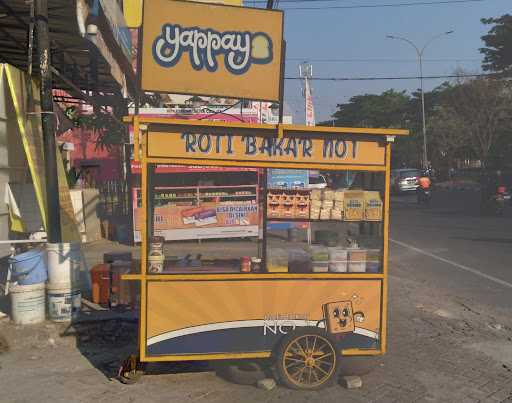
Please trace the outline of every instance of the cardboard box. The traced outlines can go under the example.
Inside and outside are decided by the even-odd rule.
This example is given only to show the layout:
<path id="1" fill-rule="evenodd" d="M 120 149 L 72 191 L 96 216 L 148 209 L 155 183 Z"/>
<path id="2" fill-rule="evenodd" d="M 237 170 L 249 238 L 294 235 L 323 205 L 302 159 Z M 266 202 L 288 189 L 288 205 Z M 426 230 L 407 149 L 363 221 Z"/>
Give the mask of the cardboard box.
<path id="1" fill-rule="evenodd" d="M 365 191 L 346 191 L 344 195 L 344 221 L 361 221 L 364 219 Z"/>
<path id="2" fill-rule="evenodd" d="M 382 219 L 383 204 L 380 197 L 380 193 L 376 191 L 366 191 L 364 196 L 365 204 L 365 221 L 381 221 Z"/>

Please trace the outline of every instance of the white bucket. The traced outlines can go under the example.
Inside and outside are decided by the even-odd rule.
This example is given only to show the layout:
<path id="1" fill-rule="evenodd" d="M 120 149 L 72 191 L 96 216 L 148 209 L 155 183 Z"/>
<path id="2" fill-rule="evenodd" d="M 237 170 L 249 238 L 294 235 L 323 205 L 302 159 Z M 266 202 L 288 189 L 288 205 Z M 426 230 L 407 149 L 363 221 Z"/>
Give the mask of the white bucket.
<path id="1" fill-rule="evenodd" d="M 47 286 L 49 319 L 56 322 L 66 322 L 76 318 L 81 308 L 81 293 L 80 289 L 72 288 L 65 283 L 59 284 L 48 284 Z"/>
<path id="2" fill-rule="evenodd" d="M 47 243 L 48 280 L 49 284 L 67 284 L 68 287 L 78 286 L 79 282 L 81 258 L 80 248 L 80 244 L 68 243 Z"/>
<path id="3" fill-rule="evenodd" d="M 21 324 L 19 325 L 40 323 L 45 320 L 45 283 L 37 283 L 39 284 L 25 285 L 18 285 L 10 287 L 9 291 L 11 295 L 11 317 L 15 324 Z"/>

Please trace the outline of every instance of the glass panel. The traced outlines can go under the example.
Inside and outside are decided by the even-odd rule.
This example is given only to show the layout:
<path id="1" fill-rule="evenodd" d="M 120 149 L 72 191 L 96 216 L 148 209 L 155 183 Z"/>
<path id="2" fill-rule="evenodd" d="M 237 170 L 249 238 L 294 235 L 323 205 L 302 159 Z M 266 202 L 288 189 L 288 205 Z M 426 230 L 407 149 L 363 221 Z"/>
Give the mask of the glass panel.
<path id="1" fill-rule="evenodd" d="M 357 171 L 330 171 L 271 169 L 239 169 L 216 167 L 183 167 L 173 173 L 158 169 L 149 177 L 149 214 L 152 218 L 152 227 L 148 241 L 148 273 L 178 274 L 221 273 L 382 273 L 384 174 Z"/>
<path id="2" fill-rule="evenodd" d="M 267 194 L 267 229 L 266 268 L 269 272 L 292 273 L 382 273 L 382 252 L 383 240 L 382 231 L 384 184 L 384 173 L 375 173 L 348 171 L 311 171 L 308 184 L 301 188 L 291 186 L 269 187 Z M 318 177 L 324 178 L 323 185 L 318 187 Z M 282 179 L 277 183 L 288 183 Z"/>

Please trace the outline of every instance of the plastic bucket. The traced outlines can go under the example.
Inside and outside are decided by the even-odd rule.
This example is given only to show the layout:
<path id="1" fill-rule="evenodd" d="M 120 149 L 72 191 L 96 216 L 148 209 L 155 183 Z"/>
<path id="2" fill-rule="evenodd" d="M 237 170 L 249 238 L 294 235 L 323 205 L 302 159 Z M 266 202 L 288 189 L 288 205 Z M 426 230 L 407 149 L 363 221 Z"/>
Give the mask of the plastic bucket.
<path id="1" fill-rule="evenodd" d="M 66 322 L 76 318 L 80 312 L 81 306 L 81 293 L 80 289 L 71 288 L 67 284 L 48 284 L 47 287 L 49 319 L 56 322 Z"/>
<path id="2" fill-rule="evenodd" d="M 18 285 L 10 287 L 9 290 L 11 297 L 11 317 L 15 324 L 21 324 L 19 325 L 42 323 L 45 319 L 45 283 L 38 283 L 40 284 L 24 285 Z"/>
<path id="3" fill-rule="evenodd" d="M 48 274 L 48 280 L 50 284 L 66 284 L 69 288 L 79 284 L 80 268 L 81 260 L 80 245 L 72 243 L 47 243 L 47 250 Z"/>
<path id="4" fill-rule="evenodd" d="M 11 257 L 8 260 L 11 267 L 12 280 L 17 282 L 21 285 L 30 285 L 44 283 L 48 278 L 46 263 L 44 257 L 44 250 L 40 248 L 36 248 Z"/>

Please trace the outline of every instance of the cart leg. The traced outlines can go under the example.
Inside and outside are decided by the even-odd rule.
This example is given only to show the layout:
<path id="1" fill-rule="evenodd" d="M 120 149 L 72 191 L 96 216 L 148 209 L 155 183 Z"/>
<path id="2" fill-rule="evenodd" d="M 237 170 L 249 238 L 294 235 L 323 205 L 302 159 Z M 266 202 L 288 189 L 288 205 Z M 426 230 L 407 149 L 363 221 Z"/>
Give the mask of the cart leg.
<path id="1" fill-rule="evenodd" d="M 140 379 L 144 372 L 144 363 L 140 362 L 138 354 L 131 354 L 128 358 L 124 360 L 120 367 L 118 371 L 118 377 L 119 381 L 125 384 L 134 384 Z"/>

